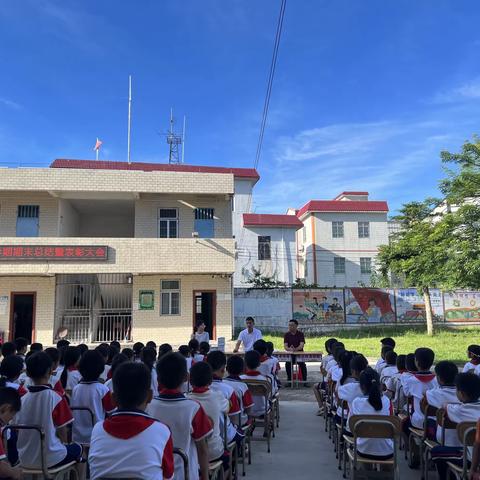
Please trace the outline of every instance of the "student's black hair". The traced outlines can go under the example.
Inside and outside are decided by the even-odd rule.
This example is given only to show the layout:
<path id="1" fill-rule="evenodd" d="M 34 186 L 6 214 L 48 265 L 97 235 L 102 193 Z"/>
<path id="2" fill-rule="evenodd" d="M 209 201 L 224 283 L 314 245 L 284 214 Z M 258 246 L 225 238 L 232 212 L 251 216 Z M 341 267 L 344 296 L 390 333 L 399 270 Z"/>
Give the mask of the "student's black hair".
<path id="1" fill-rule="evenodd" d="M 350 362 L 350 370 L 352 373 L 355 369 L 355 371 L 360 373 L 368 367 L 368 361 L 362 354 L 358 354 L 354 356 L 353 357 Z"/>
<path id="2" fill-rule="evenodd" d="M 24 363 L 22 358 L 16 355 L 12 355 L 5 357 L 2 361 L 0 365 L 0 372 L 1 376 L 6 378 L 8 381 L 12 381 L 19 377 L 24 367 Z"/>
<path id="3" fill-rule="evenodd" d="M 274 346 L 273 342 L 269 341 L 267 341 L 266 344 L 267 350 L 266 355 L 267 353 L 267 356 L 271 357 L 274 351 Z"/>
<path id="4" fill-rule="evenodd" d="M 59 349 L 64 347 L 68 347 L 70 344 L 70 342 L 69 341 L 65 339 L 62 339 L 58 341 L 57 342 L 56 346 L 58 350 Z"/>
<path id="5" fill-rule="evenodd" d="M 185 358 L 189 358 L 191 356 L 191 352 L 189 346 L 187 345 L 182 345 L 178 348 L 178 352 L 184 356 Z"/>
<path id="6" fill-rule="evenodd" d="M 397 357 L 398 357 L 397 353 L 393 350 L 392 350 L 385 352 L 385 361 L 388 366 L 396 366 Z"/>
<path id="7" fill-rule="evenodd" d="M 113 358 L 110 372 L 111 372 L 112 377 L 116 370 L 121 364 L 129 361 L 128 357 L 122 353 L 117 353 Z"/>
<path id="8" fill-rule="evenodd" d="M 225 353 L 219 350 L 218 350 L 210 352 L 207 356 L 207 362 L 211 367 L 213 372 L 215 372 L 226 366 L 227 361 Z"/>
<path id="9" fill-rule="evenodd" d="M 155 350 L 157 350 L 157 344 L 153 341 L 148 341 L 145 345 L 145 347 L 152 348 Z"/>
<path id="10" fill-rule="evenodd" d="M 480 345 L 479 345 L 473 344 L 475 345 L 469 345 L 468 347 L 468 351 L 472 356 L 480 359 Z"/>
<path id="11" fill-rule="evenodd" d="M 243 358 L 239 355 L 233 355 L 228 358 L 226 368 L 227 372 L 231 375 L 238 376 L 244 373 L 245 366 Z"/>
<path id="12" fill-rule="evenodd" d="M 456 376 L 455 385 L 458 391 L 463 393 L 468 398 L 469 402 L 475 402 L 479 400 L 480 394 L 480 377 L 473 373 L 461 373 Z"/>
<path id="13" fill-rule="evenodd" d="M 393 348 L 395 348 L 396 344 L 395 340 L 393 338 L 389 337 L 386 337 L 380 340 L 382 346 L 390 346 Z"/>
<path id="14" fill-rule="evenodd" d="M 352 376 L 351 367 L 351 362 L 354 357 L 356 354 L 356 352 L 346 351 L 344 351 L 342 355 L 340 357 L 340 368 L 342 368 L 342 376 L 340 380 L 340 385 L 344 385 L 344 384 L 347 379 L 348 378 Z"/>
<path id="15" fill-rule="evenodd" d="M 209 386 L 212 382 L 213 378 L 213 374 L 211 366 L 206 362 L 198 362 L 191 367 L 190 374 L 190 382 L 193 387 L 205 387 Z"/>
<path id="16" fill-rule="evenodd" d="M 146 347 L 142 349 L 140 356 L 142 362 L 151 370 L 155 367 L 155 364 L 157 356 L 156 350 L 150 347 Z"/>
<path id="17" fill-rule="evenodd" d="M 253 350 L 252 350 L 245 353 L 245 359 L 244 357 L 245 363 L 246 365 L 249 370 L 255 370 L 259 367 L 261 362 L 260 359 L 260 355 L 257 351 Z"/>
<path id="18" fill-rule="evenodd" d="M 83 343 L 81 344 L 80 344 L 76 347 L 80 350 L 80 354 L 82 355 L 89 350 L 89 346 Z"/>
<path id="19" fill-rule="evenodd" d="M 41 351 L 43 351 L 43 345 L 41 343 L 35 342 L 30 345 L 30 351 L 36 352 Z"/>
<path id="20" fill-rule="evenodd" d="M 163 387 L 169 389 L 177 389 L 182 386 L 186 379 L 188 374 L 187 365 L 184 357 L 179 352 L 168 352 L 161 357 L 158 362 L 156 368 L 158 379 L 158 383 Z"/>
<path id="21" fill-rule="evenodd" d="M 267 348 L 265 340 L 262 339 L 256 340 L 253 345 L 253 349 L 259 353 L 262 356 L 266 354 Z"/>
<path id="22" fill-rule="evenodd" d="M 406 369 L 406 355 L 402 354 L 398 355 L 397 356 L 396 365 L 399 372 L 401 371 L 405 371 Z"/>
<path id="23" fill-rule="evenodd" d="M 345 351 L 345 348 L 342 346 L 338 344 L 337 343 L 334 349 L 333 356 L 335 360 L 337 363 L 338 365 L 340 358 L 341 354 Z"/>
<path id="24" fill-rule="evenodd" d="M 381 355 L 382 359 L 385 359 L 385 355 L 390 351 L 393 351 L 393 347 L 386 345 L 387 346 L 383 346 L 381 350 Z"/>
<path id="25" fill-rule="evenodd" d="M 28 351 L 25 355 L 25 360 L 30 356 L 38 352 L 32 351 Z"/>
<path id="26" fill-rule="evenodd" d="M 64 368 L 61 374 L 60 379 L 63 388 L 66 388 L 68 376 L 68 368 L 74 366 L 79 360 L 81 356 L 81 352 L 79 348 L 75 346 L 68 346 L 65 350 L 63 357 L 64 364 Z"/>
<path id="27" fill-rule="evenodd" d="M 134 352 L 136 356 L 139 356 L 142 350 L 145 346 L 142 342 L 136 342 L 135 344 L 134 342 L 133 348 L 132 346 Z"/>
<path id="28" fill-rule="evenodd" d="M 98 352 L 99 352 L 102 357 L 103 357 L 105 363 L 108 359 L 109 355 L 109 346 L 107 345 L 101 344 L 94 349 Z"/>
<path id="29" fill-rule="evenodd" d="M 26 360 L 26 371 L 28 376 L 33 380 L 41 379 L 47 375 L 50 371 L 52 367 L 52 361 L 49 355 L 44 352 L 37 352 Z"/>
<path id="30" fill-rule="evenodd" d="M 434 352 L 430 348 L 422 347 L 416 349 L 415 354 L 415 360 L 420 371 L 426 371 L 430 369 L 433 364 L 435 356 Z"/>
<path id="31" fill-rule="evenodd" d="M 108 357 L 106 363 L 106 364 L 111 366 L 112 361 L 114 356 L 120 352 L 120 349 L 119 349 L 115 346 L 110 345 L 108 348 Z"/>
<path id="32" fill-rule="evenodd" d="M 11 409 L 15 412 L 19 412 L 21 409 L 21 398 L 19 392 L 15 388 L 7 387 L 5 385 L 5 379 L 0 379 L 0 407 L 4 405 L 9 405 Z"/>
<path id="33" fill-rule="evenodd" d="M 82 376 L 82 380 L 89 382 L 98 381 L 99 377 L 103 373 L 105 365 L 104 358 L 98 350 L 89 350 L 83 354 L 80 360 L 79 365 L 79 371 Z"/>
<path id="34" fill-rule="evenodd" d="M 3 357 L 6 357 L 10 355 L 15 355 L 16 351 L 16 347 L 14 343 L 12 342 L 5 342 L 2 346 L 2 353 Z"/>
<path id="35" fill-rule="evenodd" d="M 290 324 L 291 322 L 297 325 L 298 327 L 299 322 L 295 319 L 290 319 L 289 322 Z"/>
<path id="36" fill-rule="evenodd" d="M 147 400 L 148 393 L 151 389 L 151 373 L 144 364 L 136 362 L 125 362 L 120 365 L 115 372 L 112 379 L 115 396 L 119 408 L 128 410 L 137 409 Z"/>
<path id="37" fill-rule="evenodd" d="M 246 318 L 245 322 L 250 321 L 255 324 L 255 319 L 252 317 L 250 316 Z"/>
<path id="38" fill-rule="evenodd" d="M 436 364 L 435 369 L 435 373 L 444 385 L 451 386 L 455 386 L 455 379 L 458 374 L 458 368 L 456 364 L 450 361 L 441 361 Z"/>
<path id="39" fill-rule="evenodd" d="M 199 353 L 203 355 L 207 355 L 209 353 L 210 349 L 210 347 L 209 342 L 200 342 L 199 349 Z"/>
<path id="40" fill-rule="evenodd" d="M 118 351 L 119 353 L 121 349 L 121 346 L 120 342 L 116 341 L 111 341 L 110 344 L 111 347 L 115 347 Z"/>
<path id="41" fill-rule="evenodd" d="M 158 359 L 159 359 L 164 355 L 173 351 L 173 349 L 171 345 L 167 343 L 163 343 L 165 344 L 161 344 L 158 351 Z"/>
<path id="42" fill-rule="evenodd" d="M 188 344 L 188 346 L 190 350 L 192 356 L 198 353 L 199 347 L 199 343 L 197 339 L 191 339 Z"/>
<path id="43" fill-rule="evenodd" d="M 58 364 L 60 360 L 60 353 L 58 349 L 54 347 L 49 347 L 44 350 L 44 351 L 52 360 L 52 364 Z"/>
<path id="44" fill-rule="evenodd" d="M 365 395 L 368 395 L 368 401 L 373 408 L 377 411 L 380 411 L 382 408 L 382 396 L 380 388 L 380 379 L 378 373 L 370 367 L 367 367 L 360 375 L 359 380 L 360 386 Z"/>
<path id="45" fill-rule="evenodd" d="M 415 363 L 415 355 L 414 353 L 410 353 L 406 355 L 405 366 L 406 364 L 406 370 L 409 372 L 417 372 L 418 370 Z"/>
<path id="46" fill-rule="evenodd" d="M 337 343 L 337 339 L 333 338 L 330 338 L 325 341 L 325 348 L 326 352 L 330 354 L 332 353 L 331 349 L 333 345 L 333 344 Z"/>
<path id="47" fill-rule="evenodd" d="M 133 349 L 129 348 L 130 347 L 126 347 L 122 349 L 121 353 L 127 357 L 129 361 L 133 359 L 135 355 Z"/>
<path id="48" fill-rule="evenodd" d="M 17 337 L 14 342 L 16 347 L 17 352 L 27 347 L 28 345 L 28 341 L 26 338 L 22 337 Z"/>

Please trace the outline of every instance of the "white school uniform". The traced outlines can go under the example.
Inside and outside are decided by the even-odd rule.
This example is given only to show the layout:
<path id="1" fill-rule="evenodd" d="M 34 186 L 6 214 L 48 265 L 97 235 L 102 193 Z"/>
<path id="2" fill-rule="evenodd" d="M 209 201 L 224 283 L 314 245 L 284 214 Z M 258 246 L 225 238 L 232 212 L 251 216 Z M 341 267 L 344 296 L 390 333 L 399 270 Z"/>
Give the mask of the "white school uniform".
<path id="1" fill-rule="evenodd" d="M 105 365 L 104 368 L 104 370 L 100 376 L 100 380 L 104 383 L 108 380 L 108 374 L 111 369 L 111 365 Z"/>
<path id="2" fill-rule="evenodd" d="M 227 441 L 230 442 L 234 439 L 237 433 L 237 429 L 236 428 L 231 421 L 229 417 L 232 416 L 237 415 L 241 413 L 241 409 L 239 401 L 235 391 L 232 386 L 226 383 L 221 379 L 214 377 L 213 381 L 210 387 L 213 390 L 218 392 L 223 395 L 225 399 L 229 402 L 229 407 L 227 421 Z M 223 416 L 222 418 L 222 426 L 223 424 Z"/>
<path id="3" fill-rule="evenodd" d="M 363 454 L 379 456 L 385 456 L 393 454 L 394 441 L 390 439 L 373 439 L 359 438 L 357 442 L 357 449 L 360 454 Z M 351 415 L 393 415 L 393 408 L 390 400 L 386 396 L 382 396 L 382 409 L 379 411 L 375 410 L 368 401 L 368 396 L 361 396 L 353 400 Z"/>
<path id="4" fill-rule="evenodd" d="M 340 380 L 337 382 L 336 387 L 336 392 L 339 397 L 340 400 L 344 400 L 340 398 L 339 392 L 340 388 L 345 387 L 348 385 L 355 385 L 358 389 L 358 381 L 352 377 L 347 377 L 343 385 L 340 385 Z M 342 411 L 341 402 L 338 402 L 337 409 L 337 415 L 342 418 Z M 348 418 L 348 411 L 344 411 L 346 412 L 343 412 L 344 418 Z"/>
<path id="5" fill-rule="evenodd" d="M 330 354 L 323 356 L 321 362 L 321 366 L 325 371 L 327 366 L 327 365 L 329 361 L 333 359 L 333 355 L 331 354 Z"/>
<path id="6" fill-rule="evenodd" d="M 421 401 L 426 392 L 427 391 L 438 386 L 434 373 L 428 372 L 419 372 L 406 379 L 403 385 L 404 392 L 407 397 L 412 395 L 414 403 L 414 411 L 411 417 L 412 426 L 416 428 L 423 428 L 424 419 L 424 415 L 421 411 Z"/>
<path id="7" fill-rule="evenodd" d="M 260 416 L 265 414 L 265 398 L 262 396 L 253 395 L 253 405 L 250 412 L 250 416 Z M 239 376 L 243 380 L 253 380 L 268 381 L 267 377 L 263 376 L 259 372 L 255 371 L 248 371 L 244 375 Z"/>
<path id="8" fill-rule="evenodd" d="M 199 464 L 195 442 L 198 442 L 212 434 L 213 430 L 213 426 L 200 403 L 194 400 L 187 398 L 178 391 L 162 389 L 147 407 L 147 413 L 167 425 L 172 434 L 174 448 L 180 448 L 187 454 L 189 461 L 189 476 L 190 480 L 199 480 Z M 183 463 L 180 457 L 175 456 L 175 480 L 184 480 L 184 468 Z"/>
<path id="9" fill-rule="evenodd" d="M 472 402 L 470 403 L 466 403 L 448 404 L 446 408 L 448 418 L 452 421 L 456 423 L 467 422 L 477 422 L 480 418 L 480 402 Z M 467 456 L 470 461 L 472 459 L 473 447 L 467 447 Z"/>
<path id="10" fill-rule="evenodd" d="M 466 362 L 463 368 L 462 373 L 466 373 L 470 371 L 471 370 L 476 370 L 477 367 L 480 366 L 480 365 L 473 364 L 471 361 L 467 361 L 469 362 Z"/>
<path id="11" fill-rule="evenodd" d="M 113 393 L 113 379 L 110 379 L 105 382 L 105 386 L 108 388 L 111 393 Z"/>
<path id="12" fill-rule="evenodd" d="M 398 368 L 395 366 L 389 365 L 391 366 L 385 366 L 382 371 L 380 378 L 381 383 L 386 384 L 388 380 L 389 379 L 395 375 L 398 374 Z"/>
<path id="13" fill-rule="evenodd" d="M 386 366 L 387 365 L 384 359 L 380 358 L 376 363 L 375 367 L 374 367 L 378 374 L 381 375 L 382 371 Z"/>
<path id="14" fill-rule="evenodd" d="M 172 437 L 169 428 L 157 420 L 140 411 L 118 411 L 102 422 L 98 422 L 93 429 L 89 454 L 90 478 L 96 480 L 103 477 L 126 478 L 141 478 L 145 480 L 166 480 L 174 477 L 174 462 Z"/>
<path id="15" fill-rule="evenodd" d="M 78 443 L 87 445 L 90 443 L 90 439 L 93 428 L 96 423 L 104 420 L 107 414 L 112 413 L 115 409 L 109 388 L 104 384 L 98 381 L 85 382 L 81 381 L 73 390 L 71 398 L 71 407 L 86 407 L 90 409 L 93 414 L 93 425 L 91 416 L 89 412 L 72 410 L 75 420 L 73 425 L 72 436 L 73 441 Z"/>
<path id="16" fill-rule="evenodd" d="M 443 408 L 446 404 L 457 403 L 459 402 L 456 392 L 456 386 L 439 386 L 425 392 L 425 394 L 428 404 L 437 408 Z M 458 439 L 456 429 L 445 429 L 445 446 L 449 446 L 453 447 L 458 446 L 462 446 Z M 442 428 L 437 425 L 436 436 L 437 442 L 441 443 L 442 432 Z"/>
<path id="17" fill-rule="evenodd" d="M 247 385 L 242 381 L 240 377 L 229 376 L 224 379 L 224 383 L 231 386 L 234 390 L 236 394 L 239 401 L 242 413 L 241 418 L 241 422 L 243 426 L 248 420 L 248 416 L 245 412 L 246 410 L 251 408 L 254 404 L 252 396 L 249 390 Z"/>
<path id="18" fill-rule="evenodd" d="M 332 357 L 331 359 L 326 365 L 327 376 L 329 375 L 333 367 L 337 366 L 337 364 L 336 360 Z"/>
<path id="19" fill-rule="evenodd" d="M 200 362 L 205 361 L 205 356 L 203 354 L 197 353 L 193 355 L 193 364 Z"/>
<path id="20" fill-rule="evenodd" d="M 278 386 L 276 378 L 276 369 L 275 371 L 276 366 L 274 360 L 270 358 L 265 355 L 261 357 L 261 363 L 259 367 L 258 366 L 258 371 L 263 375 L 271 380 L 272 388 L 272 393 L 275 394 L 278 392 Z"/>
<path id="21" fill-rule="evenodd" d="M 82 377 L 78 369 L 74 368 L 69 368 L 67 374 L 67 380 L 65 390 L 72 391 L 73 391 L 74 387 L 81 381 Z"/>
<path id="22" fill-rule="evenodd" d="M 338 390 L 338 395 L 339 399 L 348 403 L 348 412 L 347 421 L 345 425 L 347 431 L 349 431 L 348 421 L 351 415 L 352 408 L 352 404 L 355 399 L 363 395 L 360 386 L 359 381 L 352 379 L 352 381 L 343 385 L 339 385 Z"/>
<path id="23" fill-rule="evenodd" d="M 26 388 L 24 386 L 14 382 L 6 381 L 4 386 L 15 389 L 19 393 L 20 397 L 23 397 L 28 392 Z"/>
<path id="24" fill-rule="evenodd" d="M 66 448 L 56 435 L 56 429 L 73 422 L 73 415 L 65 399 L 52 389 L 50 385 L 30 386 L 27 394 L 22 397 L 22 408 L 17 414 L 13 423 L 32 425 L 41 425 L 45 433 L 45 443 L 47 466 L 51 467 L 63 461 L 67 453 Z M 19 430 L 17 445 L 20 461 L 23 467 L 30 468 L 41 468 L 41 454 L 39 437 L 37 431 Z"/>

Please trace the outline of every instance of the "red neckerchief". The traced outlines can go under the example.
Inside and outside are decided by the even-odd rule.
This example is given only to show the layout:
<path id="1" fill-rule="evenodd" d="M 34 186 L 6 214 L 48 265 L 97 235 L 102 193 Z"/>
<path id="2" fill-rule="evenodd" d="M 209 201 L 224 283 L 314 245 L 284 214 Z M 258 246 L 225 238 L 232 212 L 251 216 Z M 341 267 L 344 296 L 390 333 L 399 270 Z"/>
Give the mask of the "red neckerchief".
<path id="1" fill-rule="evenodd" d="M 193 387 L 192 390 L 193 393 L 204 393 L 208 391 L 209 391 L 209 387 Z"/>
<path id="2" fill-rule="evenodd" d="M 430 372 L 419 372 L 414 374 L 415 378 L 417 378 L 420 382 L 425 383 L 431 382 L 435 377 L 435 374 L 434 374 Z"/>
<path id="3" fill-rule="evenodd" d="M 140 411 L 132 410 L 134 411 L 120 411 L 111 415 L 103 423 L 104 430 L 110 435 L 114 437 L 126 440 L 138 435 L 155 423 L 157 420 Z"/>
<path id="4" fill-rule="evenodd" d="M 268 360 L 269 358 L 266 354 L 264 356 L 263 354 L 260 358 L 260 360 L 262 363 Z"/>
<path id="5" fill-rule="evenodd" d="M 171 395 L 181 393 L 179 389 L 170 389 L 162 387 L 159 386 L 159 393 L 162 394 Z"/>
<path id="6" fill-rule="evenodd" d="M 222 381 L 223 379 L 223 378 L 219 376 L 214 374 L 213 376 L 213 380 Z"/>
<path id="7" fill-rule="evenodd" d="M 225 378 L 228 380 L 241 380 L 240 376 L 238 375 L 229 375 Z"/>
<path id="8" fill-rule="evenodd" d="M 257 371 L 248 370 L 244 373 L 248 376 L 257 376 L 261 375 L 261 373 Z"/>
<path id="9" fill-rule="evenodd" d="M 405 373 L 406 372 L 408 371 L 405 369 L 400 369 L 397 371 L 401 374 Z"/>
<path id="10" fill-rule="evenodd" d="M 72 372 L 72 371 L 76 371 L 78 370 L 77 366 L 71 366 L 67 368 L 67 371 Z"/>

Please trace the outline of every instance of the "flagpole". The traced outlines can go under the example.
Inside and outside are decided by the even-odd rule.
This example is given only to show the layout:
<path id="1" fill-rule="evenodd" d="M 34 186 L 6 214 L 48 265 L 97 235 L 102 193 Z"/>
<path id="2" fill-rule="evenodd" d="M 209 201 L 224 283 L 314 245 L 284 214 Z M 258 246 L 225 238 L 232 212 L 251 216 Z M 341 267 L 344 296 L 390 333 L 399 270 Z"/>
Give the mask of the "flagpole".
<path id="1" fill-rule="evenodd" d="M 98 162 L 99 158 L 99 148 L 97 148 L 96 151 L 96 159 Z"/>
<path id="2" fill-rule="evenodd" d="M 132 88 L 132 82 L 131 75 L 129 75 L 129 87 L 128 108 L 128 124 L 127 145 L 127 159 L 129 165 L 131 162 L 131 112 L 132 94 L 131 96 Z"/>

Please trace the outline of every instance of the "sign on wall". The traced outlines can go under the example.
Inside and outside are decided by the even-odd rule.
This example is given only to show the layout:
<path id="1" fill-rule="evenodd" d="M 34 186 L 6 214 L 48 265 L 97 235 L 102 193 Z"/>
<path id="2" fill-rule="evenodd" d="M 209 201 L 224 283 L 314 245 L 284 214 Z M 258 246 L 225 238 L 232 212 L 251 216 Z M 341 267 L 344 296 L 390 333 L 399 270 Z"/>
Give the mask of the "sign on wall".
<path id="1" fill-rule="evenodd" d="M 330 324 L 345 323 L 345 309 L 343 293 L 343 289 L 313 289 L 309 290 L 293 290 L 293 318 L 303 325 L 314 324 Z"/>
<path id="2" fill-rule="evenodd" d="M 462 291 L 454 291 L 452 292 L 444 292 L 445 318 L 446 321 L 455 322 L 480 322 L 480 292 Z"/>
<path id="3" fill-rule="evenodd" d="M 139 310 L 153 310 L 154 308 L 154 291 L 152 290 L 140 290 L 139 295 Z"/>
<path id="4" fill-rule="evenodd" d="M 392 294 L 386 290 L 369 288 L 351 288 L 345 290 L 345 301 L 346 323 L 357 324 L 391 323 L 395 323 L 394 299 Z"/>
<path id="5" fill-rule="evenodd" d="M 397 323 L 413 323 L 417 322 L 421 323 L 426 321 L 425 311 L 425 304 L 423 294 L 414 288 L 412 288 L 395 290 L 396 300 Z M 437 289 L 430 289 L 430 295 L 434 321 L 443 321 L 444 317 L 443 298 L 441 290 Z"/>
<path id="6" fill-rule="evenodd" d="M 0 248 L 0 261 L 25 260 L 72 261 L 100 261 L 108 260 L 108 246 L 73 245 L 71 246 L 48 245 L 44 246 L 34 245 L 2 245 Z"/>

